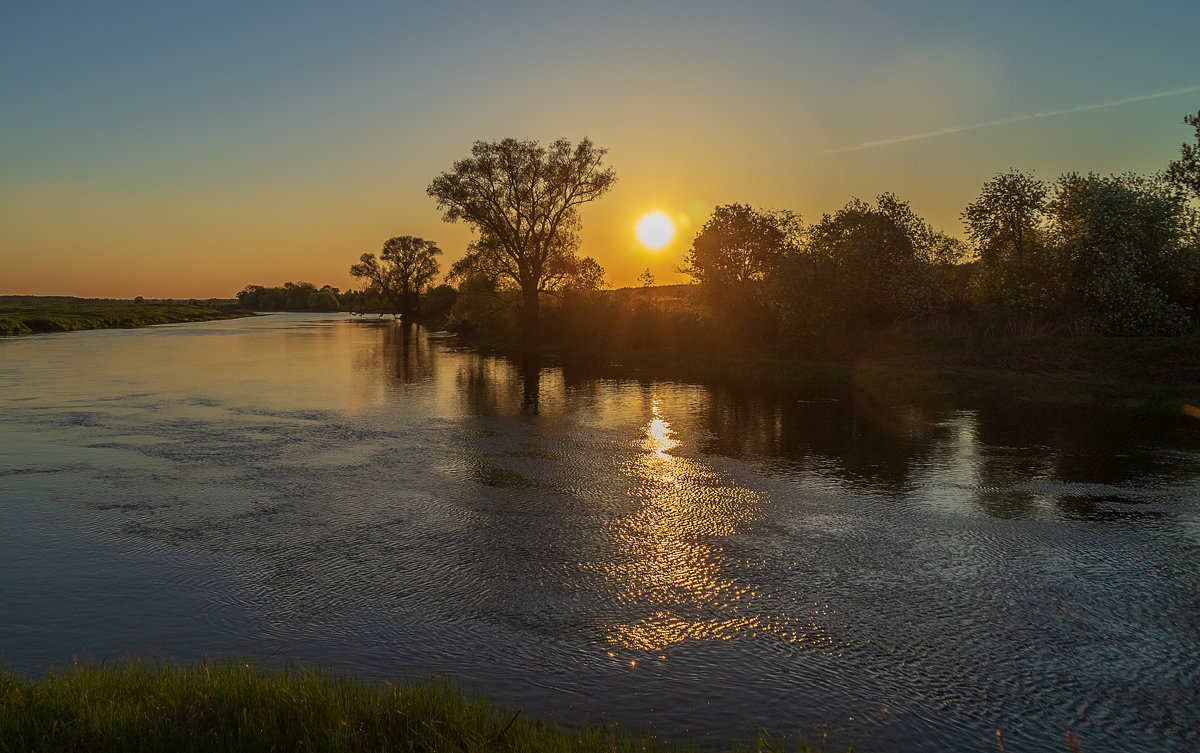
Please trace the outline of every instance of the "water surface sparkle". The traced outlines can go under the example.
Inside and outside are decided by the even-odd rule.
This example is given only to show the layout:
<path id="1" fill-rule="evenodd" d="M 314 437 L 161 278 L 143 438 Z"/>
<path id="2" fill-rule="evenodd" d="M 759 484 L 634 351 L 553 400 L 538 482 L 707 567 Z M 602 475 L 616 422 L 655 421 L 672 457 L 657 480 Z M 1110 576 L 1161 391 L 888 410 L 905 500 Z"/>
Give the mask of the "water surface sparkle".
<path id="1" fill-rule="evenodd" d="M 727 740 L 757 725 L 857 741 L 856 750 L 994 749 L 997 728 L 1011 750 L 1062 751 L 1063 732 L 1072 729 L 1084 750 L 1185 750 L 1200 744 L 1200 598 L 1200 425 L 1190 418 L 1011 405 L 931 405 L 886 395 L 743 395 L 689 384 L 592 379 L 549 365 L 485 357 L 392 323 L 282 314 L 250 320 L 0 340 L 0 657 L 7 667 L 35 672 L 79 658 L 245 656 L 264 661 L 317 663 L 375 678 L 415 678 L 440 671 L 499 700 L 568 722 L 599 715 L 682 739 Z"/>

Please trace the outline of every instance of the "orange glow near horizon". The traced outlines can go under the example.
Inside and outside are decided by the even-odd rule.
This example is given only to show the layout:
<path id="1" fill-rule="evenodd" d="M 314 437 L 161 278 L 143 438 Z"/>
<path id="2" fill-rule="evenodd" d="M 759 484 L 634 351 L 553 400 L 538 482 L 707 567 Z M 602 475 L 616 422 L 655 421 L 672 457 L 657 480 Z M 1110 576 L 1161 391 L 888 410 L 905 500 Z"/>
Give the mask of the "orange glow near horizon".
<path id="1" fill-rule="evenodd" d="M 463 14 L 444 4 L 422 5 L 419 24 L 403 4 L 374 4 L 350 14 L 300 7 L 281 25 L 269 9 L 160 3 L 154 15 L 123 7 L 62 15 L 43 2 L 13 5 L 0 55 L 5 70 L 21 70 L 21 85 L 5 91 L 5 148 L 0 150 L 0 294 L 172 298 L 232 297 L 247 284 L 280 285 L 288 281 L 359 288 L 348 268 L 392 236 L 411 235 L 438 242 L 443 272 L 464 254 L 475 235 L 465 223 L 447 223 L 426 192 L 429 181 L 469 154 L 475 140 L 591 138 L 619 177 L 613 192 L 581 208 L 580 255 L 594 257 L 615 287 L 634 286 L 647 268 L 661 285 L 687 282 L 676 270 L 715 206 L 733 203 L 797 212 L 810 223 L 850 202 L 892 191 L 932 226 L 962 237 L 961 212 L 990 177 L 1013 167 L 1048 181 L 1063 173 L 1154 173 L 1175 157 L 1190 134 L 1181 117 L 1195 111 L 1200 85 L 1168 50 L 1189 50 L 1191 27 L 1177 12 L 1111 4 L 1104 29 L 1079 25 L 1073 14 L 1007 13 L 998 25 L 986 4 L 930 16 L 880 3 L 837 3 L 818 11 L 796 2 L 768 4 L 752 13 L 727 5 L 682 19 L 667 10 L 572 8 L 548 15 L 533 3 Z M 1087 49 L 1087 78 L 1044 76 L 1045 70 L 1073 70 Z M 441 49 L 452 50 L 437 67 L 426 64 Z"/>

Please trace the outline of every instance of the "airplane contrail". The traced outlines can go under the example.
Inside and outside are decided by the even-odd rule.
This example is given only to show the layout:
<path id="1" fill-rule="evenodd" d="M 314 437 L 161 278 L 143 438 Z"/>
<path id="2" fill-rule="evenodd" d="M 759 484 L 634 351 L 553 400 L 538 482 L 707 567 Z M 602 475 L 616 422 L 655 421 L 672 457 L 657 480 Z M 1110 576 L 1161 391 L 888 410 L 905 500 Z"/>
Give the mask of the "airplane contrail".
<path id="1" fill-rule="evenodd" d="M 952 127 L 891 138 L 870 141 L 848 146 L 822 150 L 823 155 L 857 151 L 970 131 L 1050 117 L 1108 108 L 1196 92 L 1200 92 L 1200 84 L 1167 91 L 1130 97 L 1107 102 L 1008 117 L 984 122 Z"/>

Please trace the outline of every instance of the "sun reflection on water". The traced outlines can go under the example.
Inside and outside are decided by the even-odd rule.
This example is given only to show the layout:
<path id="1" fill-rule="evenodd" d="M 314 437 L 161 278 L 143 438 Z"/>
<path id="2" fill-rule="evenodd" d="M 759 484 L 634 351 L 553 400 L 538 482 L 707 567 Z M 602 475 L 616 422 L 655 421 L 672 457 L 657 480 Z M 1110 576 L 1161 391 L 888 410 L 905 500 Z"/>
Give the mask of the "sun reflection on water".
<path id="1" fill-rule="evenodd" d="M 674 432 L 669 424 L 662 416 L 659 404 L 656 400 L 652 407 L 652 417 L 647 427 L 644 443 L 644 447 L 649 451 L 660 457 L 665 456 L 669 451 L 678 447 L 680 443 L 674 439 Z"/>
<path id="2" fill-rule="evenodd" d="M 638 452 L 622 471 L 634 481 L 630 491 L 640 504 L 634 512 L 612 523 L 619 555 L 603 566 L 607 579 L 619 588 L 618 599 L 633 620 L 606 625 L 606 638 L 612 645 L 655 652 L 689 639 L 728 640 L 755 635 L 773 635 L 786 641 L 830 648 L 833 642 L 826 627 L 831 616 L 827 608 L 810 602 L 800 603 L 800 594 L 787 594 L 782 599 L 729 572 L 737 566 L 724 551 L 725 540 L 754 521 L 766 502 L 762 495 L 723 476 L 702 459 L 675 454 L 682 446 L 658 399 L 654 400 Z"/>

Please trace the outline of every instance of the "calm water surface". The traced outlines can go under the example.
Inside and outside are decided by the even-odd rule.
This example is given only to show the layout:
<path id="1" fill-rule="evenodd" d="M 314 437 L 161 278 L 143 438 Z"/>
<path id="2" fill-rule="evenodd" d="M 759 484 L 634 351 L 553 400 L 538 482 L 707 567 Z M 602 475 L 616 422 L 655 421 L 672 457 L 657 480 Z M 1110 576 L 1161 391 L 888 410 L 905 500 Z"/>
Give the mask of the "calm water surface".
<path id="1" fill-rule="evenodd" d="M 821 735 L 866 751 L 994 750 L 998 728 L 1009 751 L 1066 751 L 1062 733 L 1071 729 L 1087 752 L 1200 750 L 1200 421 L 1182 416 L 1007 405 L 933 405 L 874 394 L 745 395 L 682 383 L 599 380 L 471 353 L 436 335 L 336 316 L 275 315 L 252 320 L 0 339 L 0 661 L 33 674 L 83 658 L 243 656 L 274 663 L 315 663 L 377 679 L 448 674 L 465 687 L 567 722 L 600 717 L 679 740 L 728 741 L 754 728 Z"/>

